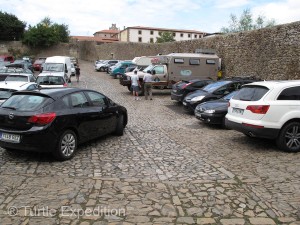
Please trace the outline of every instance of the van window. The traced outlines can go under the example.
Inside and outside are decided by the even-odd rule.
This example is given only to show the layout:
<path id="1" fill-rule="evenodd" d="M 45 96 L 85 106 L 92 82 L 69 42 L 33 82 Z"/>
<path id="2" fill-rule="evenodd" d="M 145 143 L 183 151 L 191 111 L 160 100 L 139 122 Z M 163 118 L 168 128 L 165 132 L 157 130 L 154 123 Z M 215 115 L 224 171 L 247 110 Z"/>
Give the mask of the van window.
<path id="1" fill-rule="evenodd" d="M 182 58 L 174 58 L 174 63 L 183 64 L 184 63 L 184 59 Z"/>
<path id="2" fill-rule="evenodd" d="M 200 59 L 190 59 L 189 61 L 190 65 L 200 65 Z"/>
<path id="3" fill-rule="evenodd" d="M 156 74 L 164 74 L 164 67 L 162 66 L 156 66 L 154 69 Z"/>
<path id="4" fill-rule="evenodd" d="M 216 64 L 216 61 L 211 59 L 207 59 L 206 62 L 206 64 Z"/>
<path id="5" fill-rule="evenodd" d="M 45 63 L 43 67 L 43 71 L 47 71 L 60 72 L 64 72 L 64 64 L 62 63 Z"/>

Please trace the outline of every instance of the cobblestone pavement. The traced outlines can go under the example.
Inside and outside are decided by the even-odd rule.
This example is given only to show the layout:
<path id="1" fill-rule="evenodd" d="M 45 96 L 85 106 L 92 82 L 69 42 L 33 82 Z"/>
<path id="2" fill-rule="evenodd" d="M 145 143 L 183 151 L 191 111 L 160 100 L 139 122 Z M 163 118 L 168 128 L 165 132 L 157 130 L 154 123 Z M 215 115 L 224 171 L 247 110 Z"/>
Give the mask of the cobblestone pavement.
<path id="1" fill-rule="evenodd" d="M 78 224 L 82 225 L 119 224 L 220 224 L 225 225 L 248 224 L 258 225 L 277 224 L 300 225 L 300 153 L 286 153 L 278 151 L 272 141 L 250 139 L 235 131 L 206 126 L 190 115 L 184 113 L 181 105 L 170 100 L 170 90 L 154 90 L 154 99 L 150 101 L 135 101 L 126 88 L 119 85 L 118 80 L 110 78 L 106 73 L 94 72 L 92 62 L 80 62 L 82 74 L 80 83 L 72 82 L 73 86 L 92 88 L 102 92 L 128 109 L 129 121 L 124 136 L 118 137 L 110 135 L 82 145 L 73 159 L 65 162 L 57 162 L 49 154 L 44 154 L 16 152 L 10 153 L 0 148 L 0 224 Z"/>

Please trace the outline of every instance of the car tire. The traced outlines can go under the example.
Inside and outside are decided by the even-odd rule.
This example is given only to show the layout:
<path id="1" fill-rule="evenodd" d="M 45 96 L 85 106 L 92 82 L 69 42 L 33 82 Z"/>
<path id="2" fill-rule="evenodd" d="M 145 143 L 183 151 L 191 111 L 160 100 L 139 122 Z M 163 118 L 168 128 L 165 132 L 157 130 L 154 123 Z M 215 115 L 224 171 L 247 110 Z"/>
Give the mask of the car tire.
<path id="1" fill-rule="evenodd" d="M 298 122 L 291 122 L 287 124 L 281 129 L 281 130 L 277 139 L 276 138 L 276 143 L 279 148 L 284 151 L 291 152 L 299 152 L 300 150 L 300 123 Z"/>
<path id="2" fill-rule="evenodd" d="M 54 155 L 58 160 L 63 161 L 71 159 L 74 155 L 77 149 L 77 135 L 71 130 L 67 130 L 63 132 L 60 137 L 57 145 L 56 150 L 54 153 Z"/>
<path id="3" fill-rule="evenodd" d="M 121 136 L 124 134 L 124 115 L 121 114 L 118 119 L 115 131 L 114 133 L 116 134 L 114 135 Z"/>
<path id="4" fill-rule="evenodd" d="M 100 72 L 103 72 L 105 70 L 103 69 L 105 68 L 101 67 L 99 68 Z"/>

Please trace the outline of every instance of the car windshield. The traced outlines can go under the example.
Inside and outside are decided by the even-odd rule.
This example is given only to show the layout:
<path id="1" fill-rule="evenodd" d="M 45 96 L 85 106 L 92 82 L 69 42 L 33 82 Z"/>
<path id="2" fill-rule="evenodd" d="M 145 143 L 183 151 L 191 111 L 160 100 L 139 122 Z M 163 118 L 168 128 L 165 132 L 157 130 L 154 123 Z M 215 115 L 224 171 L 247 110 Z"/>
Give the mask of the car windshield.
<path id="1" fill-rule="evenodd" d="M 122 66 L 122 63 L 120 62 L 114 65 L 115 67 L 116 68 Z"/>
<path id="2" fill-rule="evenodd" d="M 37 80 L 37 84 L 42 85 L 63 85 L 65 83 L 63 77 L 57 76 L 38 76 Z"/>
<path id="3" fill-rule="evenodd" d="M 143 72 L 147 73 L 148 69 L 149 70 L 151 71 L 154 66 L 152 65 L 150 65 L 146 67 L 143 71 Z"/>
<path id="4" fill-rule="evenodd" d="M 10 75 L 6 77 L 5 81 L 19 81 L 28 82 L 28 78 L 27 76 L 17 75 Z"/>
<path id="5" fill-rule="evenodd" d="M 16 91 L 17 90 L 12 89 L 8 89 L 0 88 L 0 99 L 8 99 L 12 94 L 12 93 Z"/>
<path id="6" fill-rule="evenodd" d="M 257 101 L 261 99 L 269 90 L 267 87 L 263 86 L 262 86 L 248 85 L 250 86 L 246 86 L 242 87 L 238 93 L 232 99 L 244 101 Z"/>
<path id="7" fill-rule="evenodd" d="M 207 92 L 211 93 L 218 89 L 220 87 L 227 84 L 233 82 L 231 81 L 221 81 L 213 83 L 212 83 L 205 86 L 202 90 L 206 91 Z"/>
<path id="8" fill-rule="evenodd" d="M 28 95 L 22 94 L 18 94 L 12 96 L 0 106 L 3 108 L 8 108 L 13 109 L 19 111 L 34 111 L 39 109 L 43 107 L 47 104 L 47 102 L 51 101 L 51 99 L 47 97 L 37 95 L 27 94 Z"/>
<path id="9" fill-rule="evenodd" d="M 43 67 L 43 70 L 46 71 L 61 72 L 65 71 L 64 70 L 64 64 L 60 63 L 45 63 Z"/>

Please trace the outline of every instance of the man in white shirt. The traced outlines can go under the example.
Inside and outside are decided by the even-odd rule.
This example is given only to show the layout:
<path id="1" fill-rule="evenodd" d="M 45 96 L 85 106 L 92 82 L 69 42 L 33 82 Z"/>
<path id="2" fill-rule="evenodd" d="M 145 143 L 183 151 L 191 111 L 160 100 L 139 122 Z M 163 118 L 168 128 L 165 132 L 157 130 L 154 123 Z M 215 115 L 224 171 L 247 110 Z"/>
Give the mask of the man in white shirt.
<path id="1" fill-rule="evenodd" d="M 138 92 L 140 89 L 140 85 L 139 78 L 137 74 L 137 70 L 135 70 L 134 73 L 135 74 L 131 76 L 131 86 L 133 93 L 134 99 L 136 100 L 140 100 L 138 96 Z"/>
<path id="2" fill-rule="evenodd" d="M 148 96 L 150 96 L 150 100 L 152 100 L 152 82 L 153 80 L 152 75 L 150 70 L 148 70 L 146 76 L 145 74 L 143 80 L 144 84 L 145 98 L 147 100 L 148 100 Z"/>

